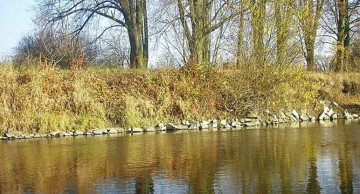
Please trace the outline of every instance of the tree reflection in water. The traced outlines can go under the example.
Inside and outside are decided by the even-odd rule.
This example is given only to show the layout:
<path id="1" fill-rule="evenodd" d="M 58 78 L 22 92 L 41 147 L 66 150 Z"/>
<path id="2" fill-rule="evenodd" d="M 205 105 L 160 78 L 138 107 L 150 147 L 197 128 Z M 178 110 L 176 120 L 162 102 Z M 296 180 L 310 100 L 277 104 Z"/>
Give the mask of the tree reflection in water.
<path id="1" fill-rule="evenodd" d="M 47 193 L 74 192 L 119 192 L 142 193 L 176 192 L 195 193 L 203 192 L 208 193 L 220 192 L 225 193 L 289 192 L 304 193 L 318 193 L 324 191 L 340 191 L 344 193 L 356 193 L 360 191 L 353 185 L 359 185 L 359 176 L 353 171 L 360 168 L 360 141 L 359 132 L 360 126 L 357 121 L 350 124 L 340 121 L 336 123 L 326 123 L 322 125 L 315 123 L 305 123 L 295 126 L 280 125 L 276 128 L 269 128 L 234 131 L 215 131 L 211 132 L 191 131 L 181 131 L 173 133 L 122 135 L 103 137 L 84 137 L 32 140 L 0 141 L 1 158 L 0 163 L 0 193 L 42 192 Z M 331 167 L 321 163 L 322 158 L 330 159 Z M 318 178 L 324 177 L 333 181 L 323 181 Z M 332 172 L 326 174 L 323 170 Z"/>

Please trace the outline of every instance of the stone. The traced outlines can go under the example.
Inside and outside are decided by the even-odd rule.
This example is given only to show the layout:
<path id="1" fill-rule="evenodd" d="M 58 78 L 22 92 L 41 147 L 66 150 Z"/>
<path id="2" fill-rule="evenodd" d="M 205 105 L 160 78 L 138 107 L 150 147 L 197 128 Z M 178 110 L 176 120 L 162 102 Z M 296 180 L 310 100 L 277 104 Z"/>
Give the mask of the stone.
<path id="1" fill-rule="evenodd" d="M 36 134 L 35 133 L 34 138 L 41 138 L 41 135 L 40 134 Z"/>
<path id="2" fill-rule="evenodd" d="M 277 115 L 273 115 L 273 122 L 274 124 L 278 124 L 279 123 L 279 119 L 278 119 Z"/>
<path id="3" fill-rule="evenodd" d="M 331 109 L 329 109 L 326 114 L 331 118 L 332 115 L 336 113 Z"/>
<path id="4" fill-rule="evenodd" d="M 359 115 L 357 114 L 352 114 L 353 118 L 359 118 Z"/>
<path id="5" fill-rule="evenodd" d="M 353 115 L 351 115 L 346 109 L 344 112 L 344 118 L 347 119 L 353 119 Z"/>
<path id="6" fill-rule="evenodd" d="M 23 136 L 21 132 L 10 129 L 9 128 L 5 134 L 4 132 L 4 137 L 11 138 L 18 138 Z"/>
<path id="7" fill-rule="evenodd" d="M 304 113 L 300 115 L 300 119 L 303 121 L 309 121 L 310 119 L 310 117 L 306 114 Z"/>
<path id="8" fill-rule="evenodd" d="M 203 121 L 200 125 L 199 129 L 208 129 L 209 127 L 209 123 L 205 121 L 206 122 Z"/>
<path id="9" fill-rule="evenodd" d="M 200 126 L 199 126 L 198 122 L 195 122 L 191 124 L 188 129 L 191 130 L 195 130 L 199 129 Z"/>
<path id="10" fill-rule="evenodd" d="M 310 121 L 315 121 L 317 119 L 313 116 L 309 115 Z"/>
<path id="11" fill-rule="evenodd" d="M 60 131 L 56 131 L 49 134 L 51 137 L 60 137 L 60 136 L 62 132 Z"/>
<path id="12" fill-rule="evenodd" d="M 247 123 L 252 122 L 253 119 L 249 118 L 247 118 L 243 120 L 245 121 L 243 122 Z"/>
<path id="13" fill-rule="evenodd" d="M 299 120 L 300 118 L 299 114 L 297 113 L 295 109 L 293 109 L 291 114 L 297 119 L 295 120 Z"/>
<path id="14" fill-rule="evenodd" d="M 66 136 L 72 136 L 72 133 L 65 132 L 66 133 L 63 133 L 64 138 Z"/>
<path id="15" fill-rule="evenodd" d="M 331 117 L 332 120 L 338 119 L 338 115 L 337 114 L 333 114 Z"/>
<path id="16" fill-rule="evenodd" d="M 181 124 L 184 125 L 189 126 L 190 125 L 190 121 L 189 120 L 185 120 L 185 119 L 181 121 Z"/>
<path id="17" fill-rule="evenodd" d="M 253 119 L 252 122 L 248 122 L 244 124 L 246 127 L 257 126 L 261 124 L 259 120 L 255 119 Z"/>
<path id="18" fill-rule="evenodd" d="M 323 112 L 326 114 L 330 111 L 330 108 L 328 106 L 324 106 Z"/>
<path id="19" fill-rule="evenodd" d="M 119 131 L 115 128 L 109 128 L 108 130 L 107 128 L 108 134 L 117 134 L 118 132 Z"/>
<path id="20" fill-rule="evenodd" d="M 135 128 L 131 127 L 131 129 L 130 127 L 128 131 L 132 133 L 140 133 L 145 131 L 141 128 Z"/>
<path id="21" fill-rule="evenodd" d="M 102 135 L 103 134 L 103 130 L 101 129 L 93 129 L 92 131 L 91 129 L 91 134 L 94 135 Z"/>
<path id="22" fill-rule="evenodd" d="M 169 122 L 166 126 L 166 130 L 180 130 L 180 129 L 177 125 L 170 123 Z"/>
<path id="23" fill-rule="evenodd" d="M 327 120 L 325 119 L 327 116 L 325 112 L 324 112 L 320 114 L 319 119 L 320 120 Z"/>
<path id="24" fill-rule="evenodd" d="M 240 128 L 241 127 L 241 123 L 236 121 L 232 121 L 231 123 L 231 127 L 234 128 Z"/>
<path id="25" fill-rule="evenodd" d="M 125 129 L 123 128 L 118 128 L 117 131 L 117 133 L 124 133 L 125 131 Z"/>
<path id="26" fill-rule="evenodd" d="M 83 134 L 83 132 L 78 130 L 74 131 L 72 135 L 75 136 L 77 136 Z"/>
<path id="27" fill-rule="evenodd" d="M 165 131 L 166 130 L 166 126 L 162 123 L 160 123 L 154 128 L 158 128 L 156 129 L 160 131 Z"/>
<path id="28" fill-rule="evenodd" d="M 148 132 L 156 132 L 155 128 L 153 127 L 146 127 L 145 131 Z"/>
<path id="29" fill-rule="evenodd" d="M 295 122 L 299 120 L 295 117 L 295 116 L 291 114 L 290 117 L 290 122 Z"/>
<path id="30" fill-rule="evenodd" d="M 227 121 L 225 120 L 221 120 L 220 123 L 220 127 L 222 128 L 226 128 L 227 124 Z"/>
<path id="31" fill-rule="evenodd" d="M 44 134 L 40 134 L 40 137 L 42 138 L 46 138 L 50 135 Z"/>
<path id="32" fill-rule="evenodd" d="M 0 140 L 8 140 L 8 137 L 1 137 L 0 135 Z"/>
<path id="33" fill-rule="evenodd" d="M 92 135 L 92 132 L 88 131 L 86 131 L 82 134 L 87 136 Z"/>

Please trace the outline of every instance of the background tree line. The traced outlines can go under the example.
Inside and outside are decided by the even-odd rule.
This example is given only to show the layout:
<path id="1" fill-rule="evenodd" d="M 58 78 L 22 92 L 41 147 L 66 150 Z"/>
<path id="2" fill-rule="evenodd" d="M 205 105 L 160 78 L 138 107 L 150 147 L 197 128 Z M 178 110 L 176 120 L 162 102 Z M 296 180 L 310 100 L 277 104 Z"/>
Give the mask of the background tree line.
<path id="1" fill-rule="evenodd" d="M 149 60 L 158 65 L 194 67 L 221 66 L 225 68 L 258 68 L 268 65 L 282 67 L 305 64 L 308 70 L 356 71 L 360 71 L 360 0 L 91 0 L 39 0 L 37 8 L 36 25 L 38 30 L 32 34 L 25 36 L 17 46 L 14 60 L 15 64 L 25 64 L 29 58 L 36 58 L 64 68 L 69 68 L 72 64 L 91 65 L 108 65 L 138 69 L 145 69 L 149 67 Z M 319 53 L 324 50 L 329 50 L 329 53 Z"/>

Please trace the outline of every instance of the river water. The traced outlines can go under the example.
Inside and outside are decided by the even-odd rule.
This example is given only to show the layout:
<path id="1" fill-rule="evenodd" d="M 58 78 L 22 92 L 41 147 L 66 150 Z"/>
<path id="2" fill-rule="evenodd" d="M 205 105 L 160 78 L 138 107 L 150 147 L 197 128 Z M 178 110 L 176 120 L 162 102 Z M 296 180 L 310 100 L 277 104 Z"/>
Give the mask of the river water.
<path id="1" fill-rule="evenodd" d="M 305 123 L 257 129 L 206 131 L 180 131 L 171 133 L 122 134 L 113 136 L 71 137 L 64 138 L 0 141 L 0 193 L 136 193 L 261 193 L 265 192 L 304 193 L 360 193 L 360 125 L 358 121 L 347 122 L 343 121 L 321 123 Z"/>

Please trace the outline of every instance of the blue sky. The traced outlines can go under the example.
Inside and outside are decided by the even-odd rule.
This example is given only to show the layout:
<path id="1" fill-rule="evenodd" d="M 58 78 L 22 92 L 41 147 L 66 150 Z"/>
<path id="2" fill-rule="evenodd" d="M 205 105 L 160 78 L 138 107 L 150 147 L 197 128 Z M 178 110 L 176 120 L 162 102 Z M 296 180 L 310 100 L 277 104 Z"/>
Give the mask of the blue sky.
<path id="1" fill-rule="evenodd" d="M 6 55 L 12 54 L 13 49 L 17 44 L 23 35 L 25 35 L 31 31 L 34 26 L 32 22 L 33 17 L 35 12 L 31 10 L 35 3 L 34 0 L 17 0 L 13 1 L 7 0 L 0 0 L 0 59 Z"/>

